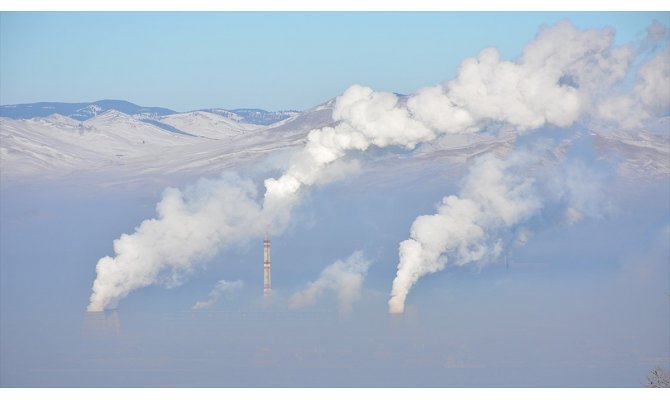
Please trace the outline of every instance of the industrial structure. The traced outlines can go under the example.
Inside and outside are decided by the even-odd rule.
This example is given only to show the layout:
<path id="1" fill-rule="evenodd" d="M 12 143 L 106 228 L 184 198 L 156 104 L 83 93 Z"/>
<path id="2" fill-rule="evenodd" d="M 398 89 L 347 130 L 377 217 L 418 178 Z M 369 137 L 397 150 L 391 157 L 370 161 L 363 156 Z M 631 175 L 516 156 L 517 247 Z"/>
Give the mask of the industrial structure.
<path id="1" fill-rule="evenodd" d="M 264 250 L 263 255 L 263 266 L 264 286 L 263 290 L 264 296 L 270 295 L 271 289 L 271 272 L 270 249 L 270 243 L 269 236 L 266 230 L 263 246 Z"/>

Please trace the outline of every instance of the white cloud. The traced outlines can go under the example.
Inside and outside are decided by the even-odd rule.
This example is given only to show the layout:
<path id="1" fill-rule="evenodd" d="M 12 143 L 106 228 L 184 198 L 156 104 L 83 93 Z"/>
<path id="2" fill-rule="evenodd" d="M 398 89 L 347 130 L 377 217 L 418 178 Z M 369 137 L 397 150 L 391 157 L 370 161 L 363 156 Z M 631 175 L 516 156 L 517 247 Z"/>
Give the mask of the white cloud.
<path id="1" fill-rule="evenodd" d="M 422 276 L 443 270 L 449 260 L 456 265 L 497 258 L 502 251 L 501 241 L 496 235 L 496 230 L 507 228 L 517 225 L 528 219 L 538 212 L 542 206 L 537 197 L 531 178 L 525 177 L 519 173 L 529 162 L 531 158 L 518 154 L 506 160 L 502 160 L 490 155 L 480 158 L 470 171 L 459 196 L 446 196 L 437 208 L 437 214 L 419 216 L 412 225 L 410 232 L 410 238 L 400 243 L 398 271 L 392 287 L 389 308 L 391 313 L 400 313 L 404 311 L 405 299 L 412 287 Z"/>

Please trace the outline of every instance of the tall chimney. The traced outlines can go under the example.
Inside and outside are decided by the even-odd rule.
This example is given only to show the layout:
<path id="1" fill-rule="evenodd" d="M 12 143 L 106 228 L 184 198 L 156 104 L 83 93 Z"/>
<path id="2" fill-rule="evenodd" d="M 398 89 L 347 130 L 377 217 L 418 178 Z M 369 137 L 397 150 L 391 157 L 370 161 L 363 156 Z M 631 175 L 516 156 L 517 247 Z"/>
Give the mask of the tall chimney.
<path id="1" fill-rule="evenodd" d="M 265 238 L 263 244 L 264 249 L 263 268 L 264 286 L 263 290 L 264 296 L 270 295 L 271 289 L 271 272 L 270 249 L 270 243 L 269 236 L 266 230 Z"/>

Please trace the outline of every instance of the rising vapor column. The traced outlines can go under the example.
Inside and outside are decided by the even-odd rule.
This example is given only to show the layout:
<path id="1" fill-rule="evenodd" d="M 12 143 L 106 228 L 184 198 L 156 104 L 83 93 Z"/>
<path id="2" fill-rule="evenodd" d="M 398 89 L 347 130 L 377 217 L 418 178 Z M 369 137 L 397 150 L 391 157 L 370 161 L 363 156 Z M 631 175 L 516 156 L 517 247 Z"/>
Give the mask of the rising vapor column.
<path id="1" fill-rule="evenodd" d="M 263 292 L 265 296 L 269 295 L 271 291 L 271 273 L 270 250 L 270 242 L 269 237 L 266 231 L 263 247 L 264 247 L 264 260 L 263 264 L 264 278 L 264 287 Z"/>

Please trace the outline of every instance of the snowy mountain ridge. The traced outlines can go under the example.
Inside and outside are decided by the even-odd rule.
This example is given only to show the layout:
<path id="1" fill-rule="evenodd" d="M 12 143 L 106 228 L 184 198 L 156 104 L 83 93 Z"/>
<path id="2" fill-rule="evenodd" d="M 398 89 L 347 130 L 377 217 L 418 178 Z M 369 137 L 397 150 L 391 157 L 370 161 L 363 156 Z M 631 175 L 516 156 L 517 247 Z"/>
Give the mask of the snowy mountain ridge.
<path id="1" fill-rule="evenodd" d="M 182 113 L 164 107 L 145 107 L 121 100 L 101 100 L 89 103 L 41 102 L 35 103 L 7 105 L 0 105 L 0 117 L 15 119 L 29 119 L 39 117 L 47 117 L 53 114 L 59 114 L 80 121 L 85 121 L 109 110 L 114 110 L 143 119 L 154 119 Z M 220 108 L 211 108 L 184 112 L 189 113 L 200 111 L 217 114 L 234 121 L 254 125 L 269 125 L 294 116 L 301 112 L 293 110 L 283 111 L 268 111 L 260 109 L 240 109 L 228 110 Z"/>
<path id="2" fill-rule="evenodd" d="M 294 151 L 303 146 L 310 130 L 338 124 L 332 117 L 334 104 L 332 100 L 300 113 L 290 112 L 288 117 L 269 125 L 248 124 L 242 115 L 219 109 L 163 114 L 156 108 L 130 108 L 133 114 L 92 104 L 75 110 L 81 115 L 91 115 L 84 120 L 58 113 L 28 119 L 0 117 L 0 175 L 5 182 L 68 176 L 74 173 L 115 173 L 121 181 L 149 174 L 198 176 L 219 173 L 229 167 L 256 170 L 260 165 L 272 169 L 281 169 L 287 158 L 287 151 Z M 408 176 L 423 176 L 432 170 L 439 174 L 465 165 L 481 154 L 494 153 L 503 157 L 514 149 L 517 132 L 504 130 L 494 135 L 485 132 L 445 136 L 432 143 L 425 143 L 413 151 L 372 150 L 374 157 L 368 156 L 366 171 L 377 182 L 395 178 L 400 171 Z M 581 143 L 593 149 L 597 157 L 611 163 L 620 175 L 631 178 L 670 177 L 670 117 L 658 119 L 645 129 L 628 132 L 604 129 L 587 129 L 575 139 L 565 140 L 554 153 L 547 155 L 548 164 L 563 157 L 567 151 Z"/>
<path id="3" fill-rule="evenodd" d="M 98 114 L 83 121 L 57 113 L 44 117 L 35 117 L 28 119 L 0 117 L 0 171 L 3 180 L 40 179 L 67 176 L 73 173 L 108 171 L 128 176 L 157 172 L 169 174 L 185 172 L 197 174 L 220 170 L 224 166 L 252 161 L 271 152 L 301 145 L 308 130 L 333 123 L 330 110 L 308 111 L 297 114 L 269 126 L 244 123 L 242 118 L 234 120 L 219 114 L 201 111 L 147 117 L 146 113 L 132 115 L 113 109 L 102 111 L 90 108 Z M 307 129 L 276 129 L 284 124 Z"/>

